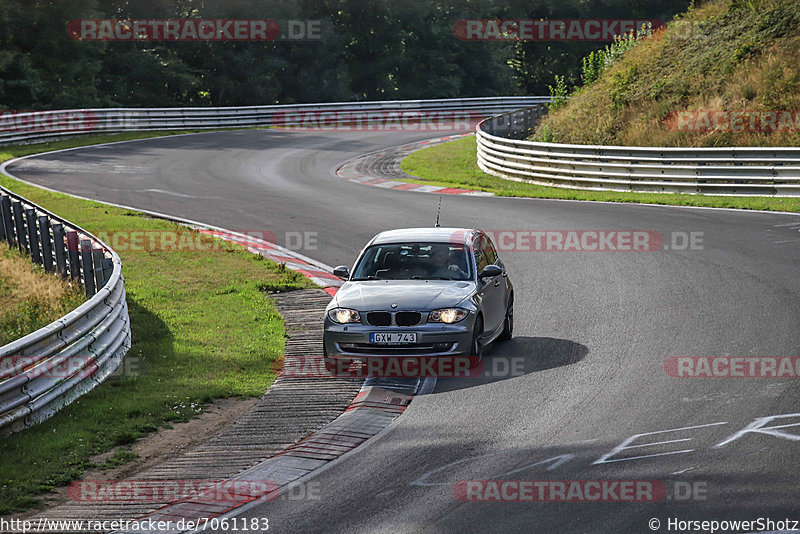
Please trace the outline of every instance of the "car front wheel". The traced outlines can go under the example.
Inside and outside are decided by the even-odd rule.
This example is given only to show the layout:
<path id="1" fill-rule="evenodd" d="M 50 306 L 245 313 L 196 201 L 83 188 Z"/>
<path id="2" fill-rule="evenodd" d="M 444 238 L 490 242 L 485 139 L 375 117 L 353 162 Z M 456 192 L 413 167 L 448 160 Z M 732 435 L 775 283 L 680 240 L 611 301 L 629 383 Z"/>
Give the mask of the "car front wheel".
<path id="1" fill-rule="evenodd" d="M 513 318 L 513 293 L 511 298 L 510 298 L 504 321 L 504 327 L 501 335 L 497 338 L 501 341 L 506 341 L 511 339 L 513 334 L 513 329 L 514 325 Z"/>
<path id="2" fill-rule="evenodd" d="M 483 332 L 483 320 L 481 316 L 477 317 L 473 330 L 473 334 L 471 352 L 473 353 L 469 356 L 478 360 L 478 361 L 482 360 L 483 354 L 483 343 L 481 339 Z"/>

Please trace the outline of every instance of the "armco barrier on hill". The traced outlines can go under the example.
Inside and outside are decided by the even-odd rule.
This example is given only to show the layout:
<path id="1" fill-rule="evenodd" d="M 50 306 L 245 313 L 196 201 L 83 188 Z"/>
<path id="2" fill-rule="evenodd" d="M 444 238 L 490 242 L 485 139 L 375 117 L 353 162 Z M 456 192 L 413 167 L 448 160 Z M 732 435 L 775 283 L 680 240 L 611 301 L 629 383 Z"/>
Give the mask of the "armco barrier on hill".
<path id="1" fill-rule="evenodd" d="M 130 347 L 131 333 L 120 260 L 117 254 L 89 232 L 0 187 L 0 238 L 27 255 L 46 270 L 82 284 L 89 299 L 75 310 L 47 326 L 0 348 L 0 433 L 14 432 L 41 422 L 106 379 L 118 366 Z"/>
<path id="2" fill-rule="evenodd" d="M 786 197 L 800 197 L 800 147 L 773 147 L 677 148 L 577 145 L 533 142 L 525 140 L 532 132 L 534 125 L 544 112 L 544 105 L 499 115 L 483 121 L 477 128 L 478 165 L 485 172 L 506 179 L 556 187 L 630 192 L 685 193 L 738 196 L 747 195 Z"/>

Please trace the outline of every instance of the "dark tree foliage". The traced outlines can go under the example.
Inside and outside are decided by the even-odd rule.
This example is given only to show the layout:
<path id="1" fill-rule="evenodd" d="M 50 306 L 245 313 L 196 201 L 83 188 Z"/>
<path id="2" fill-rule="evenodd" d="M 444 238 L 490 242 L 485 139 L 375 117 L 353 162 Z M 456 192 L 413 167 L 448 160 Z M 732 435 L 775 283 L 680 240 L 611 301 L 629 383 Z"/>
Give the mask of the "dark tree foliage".
<path id="1" fill-rule="evenodd" d="M 474 18 L 646 18 L 667 20 L 688 6 L 684 0 L 385 0 L 1 0 L 0 5 L 0 109 L 48 109 L 76 107 L 249 105 L 352 100 L 439 98 L 545 93 L 555 74 L 565 74 L 570 84 L 578 81 L 582 57 L 606 43 L 586 42 L 471 42 L 458 40 L 452 31 L 456 20 Z M 253 42 L 83 42 L 70 39 L 66 30 L 69 21 L 83 19 L 178 19 L 182 18 L 261 19 L 309 19 L 322 21 L 320 40 Z"/>

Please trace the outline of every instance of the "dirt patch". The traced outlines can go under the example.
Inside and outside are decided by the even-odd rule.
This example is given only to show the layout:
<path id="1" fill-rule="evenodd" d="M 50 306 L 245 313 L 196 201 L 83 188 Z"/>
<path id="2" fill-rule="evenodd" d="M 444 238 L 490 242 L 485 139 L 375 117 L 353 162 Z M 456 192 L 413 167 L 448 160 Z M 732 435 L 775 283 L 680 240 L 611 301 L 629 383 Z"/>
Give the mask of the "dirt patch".
<path id="1" fill-rule="evenodd" d="M 184 452 L 216 435 L 222 429 L 235 421 L 257 403 L 258 398 L 229 398 L 216 400 L 198 416 L 187 422 L 174 424 L 174 428 L 163 428 L 132 445 L 131 449 L 138 457 L 119 467 L 107 470 L 92 469 L 86 472 L 83 478 L 106 479 L 116 479 L 129 478 L 145 469 Z M 91 459 L 96 463 L 100 464 L 114 455 L 115 449 Z"/>

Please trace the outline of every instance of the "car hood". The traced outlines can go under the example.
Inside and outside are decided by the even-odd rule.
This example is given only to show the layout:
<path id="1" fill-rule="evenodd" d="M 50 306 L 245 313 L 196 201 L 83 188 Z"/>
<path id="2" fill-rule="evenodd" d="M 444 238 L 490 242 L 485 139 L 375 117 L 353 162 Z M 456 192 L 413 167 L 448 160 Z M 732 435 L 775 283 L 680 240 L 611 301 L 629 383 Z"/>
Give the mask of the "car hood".
<path id="1" fill-rule="evenodd" d="M 339 289 L 334 300 L 339 307 L 356 309 L 361 311 L 378 310 L 403 310 L 426 311 L 434 309 L 455 306 L 468 297 L 476 290 L 476 283 L 469 281 L 407 280 L 371 280 L 367 281 L 348 282 Z M 392 308 L 391 304 L 397 304 L 397 308 Z"/>

